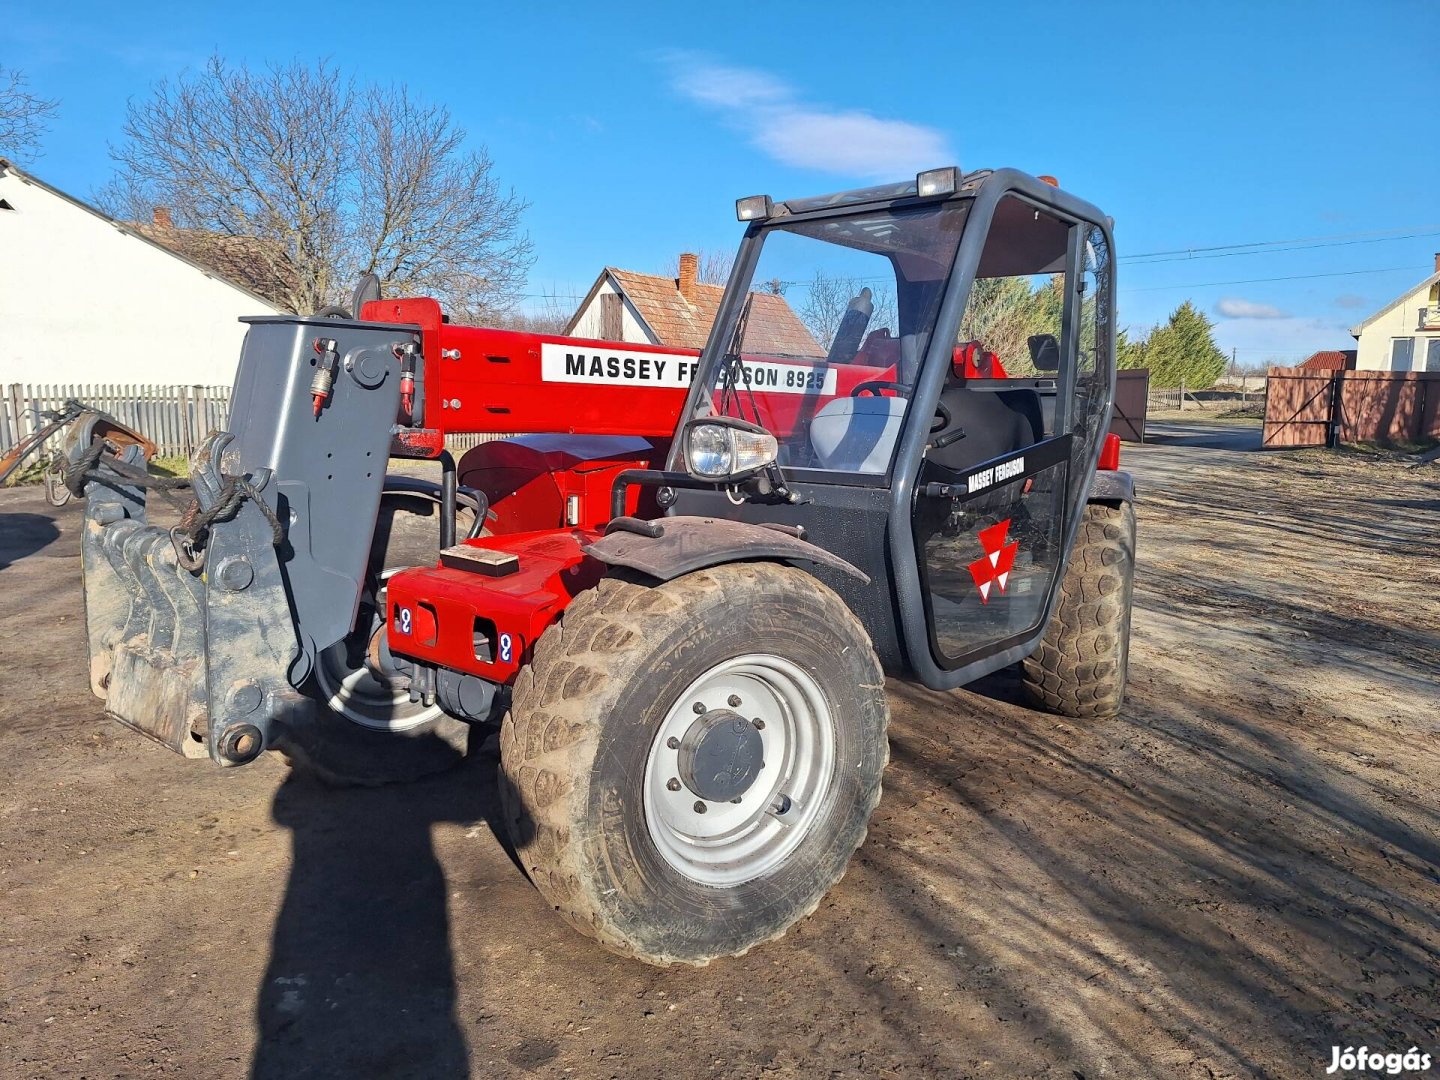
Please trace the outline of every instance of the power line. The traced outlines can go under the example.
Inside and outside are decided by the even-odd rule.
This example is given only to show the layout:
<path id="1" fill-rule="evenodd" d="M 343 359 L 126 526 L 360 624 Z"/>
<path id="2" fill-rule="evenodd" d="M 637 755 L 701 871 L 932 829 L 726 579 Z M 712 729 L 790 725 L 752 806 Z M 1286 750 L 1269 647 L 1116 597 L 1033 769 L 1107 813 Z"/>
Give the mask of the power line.
<path id="1" fill-rule="evenodd" d="M 1220 258 L 1241 255 L 1278 253 L 1440 236 L 1440 225 L 1419 225 L 1372 231 L 1166 250 L 1117 256 L 1117 262 L 1137 262 L 1141 265 Z M 1201 288 L 1221 285 L 1257 283 L 1391 272 L 1412 267 L 1284 276 L 1204 283 L 1193 285 L 1159 286 L 1119 290 L 1123 292 L 1162 291 L 1183 288 Z M 586 294 L 528 293 L 517 295 L 521 299 L 552 299 L 581 300 Z M 807 288 L 814 286 L 814 281 L 778 280 L 778 284 L 787 288 Z M 857 283 L 889 283 L 893 280 L 883 276 L 846 278 Z"/>
<path id="2" fill-rule="evenodd" d="M 1192 257 L 1199 253 L 1230 252 L 1240 249 L 1252 249 L 1297 244 L 1315 246 L 1342 246 L 1348 243 L 1379 242 L 1389 239 L 1405 239 L 1440 234 L 1440 224 L 1395 227 L 1391 229 L 1276 240 L 1246 242 L 1202 247 L 1195 247 L 1117 256 L 1121 260 L 1156 258 L 1163 256 Z M 1402 232 L 1406 235 L 1390 235 Z"/>
<path id="3" fill-rule="evenodd" d="M 1297 243 L 1290 246 L 1267 246 L 1258 246 L 1247 249 L 1216 251 L 1209 253 L 1165 257 L 1119 256 L 1116 261 L 1123 262 L 1141 260 L 1134 264 L 1144 266 L 1173 262 L 1186 262 L 1237 256 L 1262 255 L 1403 240 L 1434 236 L 1440 236 L 1440 230 L 1432 232 L 1420 232 L 1375 238 L 1311 243 Z"/>
<path id="4" fill-rule="evenodd" d="M 1405 271 L 1414 272 L 1415 267 L 1411 266 L 1321 273 L 1317 274 L 1291 275 L 1250 279 L 1244 279 L 1123 289 L 1118 290 L 1121 294 L 1128 293 L 1203 288 L 1217 286 L 1286 281 L 1386 273 Z"/>

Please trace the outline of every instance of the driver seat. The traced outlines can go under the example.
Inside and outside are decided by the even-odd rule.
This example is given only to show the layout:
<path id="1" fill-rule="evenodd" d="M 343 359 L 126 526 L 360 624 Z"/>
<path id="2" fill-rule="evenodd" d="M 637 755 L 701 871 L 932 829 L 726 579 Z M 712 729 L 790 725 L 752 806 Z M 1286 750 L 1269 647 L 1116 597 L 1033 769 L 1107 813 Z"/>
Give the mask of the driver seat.
<path id="1" fill-rule="evenodd" d="M 964 431 L 964 437 L 944 445 L 927 449 L 925 460 L 957 474 L 964 474 L 981 463 L 1036 444 L 1044 439 L 1044 424 L 1039 395 L 1031 388 L 997 391 L 968 389 L 962 380 L 956 380 L 941 393 L 941 402 L 950 414 L 949 424 L 932 435 L 932 441 L 944 442 L 944 436 L 958 429 Z"/>
<path id="2" fill-rule="evenodd" d="M 908 400 L 902 397 L 861 396 L 837 398 L 818 410 L 810 425 L 811 445 L 820 469 L 858 473 L 883 473 L 888 468 L 892 450 L 899 436 Z"/>

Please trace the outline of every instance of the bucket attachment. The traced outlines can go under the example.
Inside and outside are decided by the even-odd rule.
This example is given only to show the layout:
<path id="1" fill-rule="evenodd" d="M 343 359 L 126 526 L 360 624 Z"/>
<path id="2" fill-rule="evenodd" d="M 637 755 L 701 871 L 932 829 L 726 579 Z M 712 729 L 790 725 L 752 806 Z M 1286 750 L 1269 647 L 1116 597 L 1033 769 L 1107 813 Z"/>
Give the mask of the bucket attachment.
<path id="1" fill-rule="evenodd" d="M 364 580 L 400 394 L 400 359 L 406 346 L 419 346 L 416 328 L 309 318 L 263 318 L 249 321 L 232 398 L 231 430 L 211 434 L 191 463 L 192 503 L 174 528 L 148 522 L 143 450 L 139 446 L 112 447 L 119 466 L 100 465 L 89 478 L 82 550 L 91 686 L 112 717 L 187 757 L 208 757 L 219 765 L 244 764 L 282 737 L 284 725 L 304 724 L 314 705 L 303 692 L 318 652 L 344 637 L 351 629 Z M 68 453 L 77 462 L 92 443 L 83 431 Z"/>

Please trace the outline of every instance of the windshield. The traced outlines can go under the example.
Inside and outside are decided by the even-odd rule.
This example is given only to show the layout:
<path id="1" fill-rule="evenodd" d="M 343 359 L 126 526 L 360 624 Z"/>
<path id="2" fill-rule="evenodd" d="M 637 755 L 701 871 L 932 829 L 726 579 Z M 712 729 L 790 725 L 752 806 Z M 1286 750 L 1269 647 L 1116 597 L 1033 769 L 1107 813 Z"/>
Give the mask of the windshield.
<path id="1" fill-rule="evenodd" d="M 948 281 L 969 204 L 952 202 L 776 224 L 764 230 L 759 258 L 741 309 L 714 333 L 700 380 L 695 417 L 728 416 L 756 423 L 777 437 L 781 467 L 858 474 L 883 474 L 888 470 L 912 389 Z"/>

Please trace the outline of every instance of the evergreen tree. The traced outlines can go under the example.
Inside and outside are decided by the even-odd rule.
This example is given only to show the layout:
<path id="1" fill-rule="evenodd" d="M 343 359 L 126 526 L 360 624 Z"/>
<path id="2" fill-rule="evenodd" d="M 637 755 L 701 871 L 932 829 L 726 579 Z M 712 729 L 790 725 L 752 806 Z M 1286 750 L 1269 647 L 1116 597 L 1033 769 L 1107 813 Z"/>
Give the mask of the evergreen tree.
<path id="1" fill-rule="evenodd" d="M 1183 383 L 1186 387 L 1203 388 L 1211 386 L 1223 372 L 1228 360 L 1214 342 L 1212 324 L 1188 299 L 1174 311 L 1167 322 L 1152 331 L 1142 346 L 1145 366 L 1150 369 L 1150 385 L 1158 387 L 1178 387 Z"/>
<path id="2" fill-rule="evenodd" d="M 1153 332 L 1148 330 L 1137 340 L 1131 341 L 1127 330 L 1122 328 L 1117 332 L 1115 345 L 1117 365 L 1118 369 L 1136 369 L 1146 367 L 1146 350 L 1149 336 Z"/>
<path id="3" fill-rule="evenodd" d="M 959 342 L 977 340 L 999 357 L 1002 364 L 1011 375 L 1036 375 L 1029 353 L 1028 340 L 1031 335 L 1049 333 L 1059 336 L 1064 307 L 1063 276 L 1052 275 L 1039 282 L 1023 277 L 977 278 L 973 285 L 958 337 Z"/>

